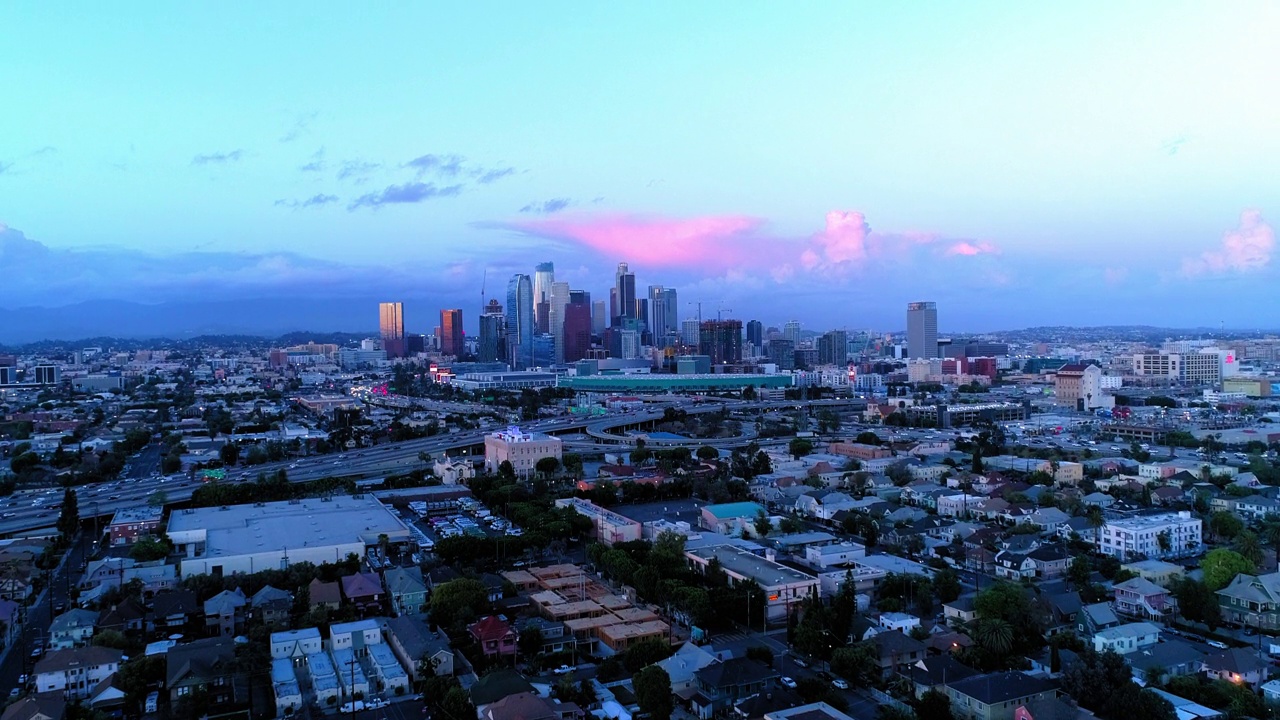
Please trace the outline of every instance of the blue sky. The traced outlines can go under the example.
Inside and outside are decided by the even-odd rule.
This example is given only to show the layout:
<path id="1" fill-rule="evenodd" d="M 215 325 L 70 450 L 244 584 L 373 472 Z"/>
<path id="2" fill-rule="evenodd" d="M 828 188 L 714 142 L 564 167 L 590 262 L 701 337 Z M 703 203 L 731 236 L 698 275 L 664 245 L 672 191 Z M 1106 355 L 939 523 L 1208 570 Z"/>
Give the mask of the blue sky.
<path id="1" fill-rule="evenodd" d="M 405 295 L 430 306 L 473 306 L 485 267 L 492 287 L 545 258 L 576 286 L 603 294 L 617 261 L 629 261 L 641 282 L 676 285 L 685 299 L 721 305 L 774 324 L 796 317 L 812 327 L 899 328 L 905 301 L 935 299 L 944 329 L 986 329 L 1045 323 L 1280 326 L 1274 303 L 1249 303 L 1275 292 L 1274 224 L 1280 215 L 1280 43 L 1280 7 L 1273 3 L 995 3 L 907 5 L 840 3 L 508 3 L 361 7 L 304 3 L 3 5 L 0 53 L 0 199 L 1 308 L 109 297 L 149 301 L 232 295 Z M 1224 308 L 1185 300 L 1228 293 L 1243 300 Z"/>

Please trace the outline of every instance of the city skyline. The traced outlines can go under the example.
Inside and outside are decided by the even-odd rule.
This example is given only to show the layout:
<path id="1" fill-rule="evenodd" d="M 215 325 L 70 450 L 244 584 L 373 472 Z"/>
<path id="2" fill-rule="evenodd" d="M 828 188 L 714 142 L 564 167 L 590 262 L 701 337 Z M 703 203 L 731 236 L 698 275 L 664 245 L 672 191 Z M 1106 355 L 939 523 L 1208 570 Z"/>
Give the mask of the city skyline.
<path id="1" fill-rule="evenodd" d="M 620 261 L 630 264 L 638 300 L 650 285 L 679 288 L 682 318 L 689 303 L 733 308 L 737 317 L 827 327 L 894 329 L 904 303 L 927 295 L 948 308 L 944 331 L 981 331 L 1054 324 L 1280 328 L 1280 311 L 1264 299 L 1276 282 L 1274 163 L 1280 155 L 1280 103 L 1262 89 L 1279 63 L 1280 9 L 1263 2 L 1223 6 L 1154 3 L 1015 8 L 991 4 L 917 10 L 825 4 L 783 9 L 760 5 L 508 8 L 498 19 L 477 8 L 375 8 L 357 17 L 300 19 L 291 6 L 136 9 L 89 7 L 67 17 L 20 5 L 0 9 L 14 57 L 42 58 L 23 65 L 0 144 L 0 308 L 10 311 L 112 301 L 183 304 L 197 328 L 231 320 L 211 310 L 214 303 L 258 299 L 287 327 L 292 305 L 273 301 L 402 299 L 426 329 L 441 308 L 462 308 L 469 334 L 477 332 L 480 287 L 551 260 L 556 279 L 608 303 L 609 278 Z M 331 329 L 357 331 L 355 309 Z"/>

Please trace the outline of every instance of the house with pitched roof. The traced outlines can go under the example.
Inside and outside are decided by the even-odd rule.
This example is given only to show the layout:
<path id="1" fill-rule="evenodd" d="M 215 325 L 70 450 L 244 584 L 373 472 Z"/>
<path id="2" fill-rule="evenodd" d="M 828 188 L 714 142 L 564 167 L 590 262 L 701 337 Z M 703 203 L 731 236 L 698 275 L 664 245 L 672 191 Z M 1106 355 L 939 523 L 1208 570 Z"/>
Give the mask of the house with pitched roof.
<path id="1" fill-rule="evenodd" d="M 1152 582 L 1141 577 L 1135 577 L 1113 586 L 1114 606 L 1117 613 L 1125 616 L 1153 620 L 1163 620 L 1173 609 L 1168 591 Z"/>
<path id="2" fill-rule="evenodd" d="M 204 603 L 204 610 L 206 621 L 206 627 L 210 634 L 226 636 L 236 635 L 243 629 L 245 618 L 245 611 L 248 601 L 241 589 L 237 588 L 233 591 L 225 590 L 212 597 Z"/>
<path id="3" fill-rule="evenodd" d="M 1264 630 L 1275 630 L 1280 629 L 1277 615 L 1280 610 L 1280 573 L 1256 575 L 1239 573 L 1227 587 L 1217 591 L 1218 599 L 1224 621 Z"/>
<path id="4" fill-rule="evenodd" d="M 1109 603 L 1097 603 L 1083 606 L 1076 616 L 1077 632 L 1082 636 L 1088 638 L 1103 630 L 1119 626 L 1120 622 L 1113 611 Z"/>
<path id="5" fill-rule="evenodd" d="M 182 632 L 200 616 L 201 608 L 193 592 L 186 590 L 175 590 L 158 593 L 153 599 L 150 616 L 150 624 L 155 631 L 162 634 L 176 632 Z"/>
<path id="6" fill-rule="evenodd" d="M 1148 622 L 1137 622 L 1119 625 L 1101 630 L 1093 634 L 1092 639 L 1094 649 L 1098 652 L 1112 651 L 1123 656 L 1138 651 L 1158 643 L 1160 638 L 1160 627 Z"/>
<path id="7" fill-rule="evenodd" d="M 37 693 L 57 693 L 69 700 L 87 699 L 98 683 L 117 672 L 123 655 L 119 649 L 94 646 L 57 650 L 47 654 L 36 664 L 32 672 Z"/>
<path id="8" fill-rule="evenodd" d="M 384 576 L 387 592 L 395 612 L 400 615 L 421 612 L 426 604 L 427 588 L 421 569 L 416 566 L 405 568 L 394 568 L 385 571 Z"/>
<path id="9" fill-rule="evenodd" d="M 362 610 L 375 609 L 380 606 L 384 590 L 381 579 L 377 574 L 360 572 L 340 578 L 344 597 Z"/>
<path id="10" fill-rule="evenodd" d="M 403 666 L 407 668 L 411 679 L 415 682 L 433 674 L 439 676 L 452 676 L 454 672 L 454 655 L 447 638 L 442 631 L 432 631 L 425 622 L 415 617 L 402 615 L 388 620 L 386 627 L 386 640 Z"/>
<path id="11" fill-rule="evenodd" d="M 251 612 L 253 616 L 269 626 L 283 627 L 288 625 L 293 605 L 293 597 L 289 592 L 266 585 L 251 597 L 250 602 Z"/>
<path id="12" fill-rule="evenodd" d="M 948 654 L 924 658 L 898 672 L 911 682 L 914 689 L 914 695 L 918 699 L 931 690 L 944 690 L 947 683 L 960 681 L 979 674 L 977 671 L 958 661 Z"/>
<path id="13" fill-rule="evenodd" d="M 480 646 L 485 656 L 492 657 L 514 656 L 517 651 L 517 634 L 508 622 L 498 617 L 490 615 L 468 626 L 468 632 Z"/>
<path id="14" fill-rule="evenodd" d="M 28 695 L 7 706 L 1 716 L 0 720 L 63 720 L 67 704 L 64 698 L 58 695 Z"/>
<path id="15" fill-rule="evenodd" d="M 1202 672 L 1211 679 L 1225 680 L 1237 684 L 1243 683 L 1255 687 L 1265 681 L 1268 675 L 1268 664 L 1259 658 L 1256 652 L 1242 648 L 1229 648 L 1206 657 L 1202 660 Z"/>
<path id="16" fill-rule="evenodd" d="M 946 686 L 946 692 L 951 702 L 952 713 L 957 720 L 1013 720 L 1015 711 L 1020 706 L 1040 700 L 1056 698 L 1058 693 L 1058 683 L 1047 679 L 1033 676 L 1019 671 L 1004 671 L 972 676 L 956 681 L 949 681 Z"/>
<path id="17" fill-rule="evenodd" d="M 73 608 L 55 618 L 49 628 L 50 649 L 58 650 L 87 645 L 94 633 L 99 613 L 79 608 Z"/>
<path id="18" fill-rule="evenodd" d="M 231 637 L 214 637 L 176 645 L 166 653 L 166 687 L 172 705 L 194 694 L 203 694 L 208 700 L 211 711 L 228 707 L 236 702 L 234 676 L 235 660 L 234 643 Z"/>
<path id="19" fill-rule="evenodd" d="M 338 582 L 323 582 L 318 578 L 314 578 L 308 586 L 308 593 L 311 609 L 326 608 L 330 610 L 336 610 L 340 607 L 342 598 L 341 587 Z"/>
<path id="20" fill-rule="evenodd" d="M 756 660 L 743 657 L 715 661 L 694 672 L 697 690 L 690 699 L 691 708 L 698 717 L 706 720 L 731 708 L 736 701 L 763 692 L 767 692 L 776 686 L 780 675 L 769 666 Z"/>
<path id="21" fill-rule="evenodd" d="M 888 678 L 903 668 L 912 665 L 926 657 L 927 647 L 922 643 L 900 631 L 891 631 L 874 634 L 870 639 L 876 650 L 878 664 L 884 677 Z"/>

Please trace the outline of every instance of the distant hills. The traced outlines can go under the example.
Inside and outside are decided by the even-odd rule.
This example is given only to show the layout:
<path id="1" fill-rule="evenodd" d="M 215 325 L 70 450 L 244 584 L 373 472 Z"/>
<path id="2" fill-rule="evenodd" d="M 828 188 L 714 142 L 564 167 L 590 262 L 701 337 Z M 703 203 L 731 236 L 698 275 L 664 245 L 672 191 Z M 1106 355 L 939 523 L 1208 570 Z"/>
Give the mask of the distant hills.
<path id="1" fill-rule="evenodd" d="M 60 307 L 34 307 L 0 310 L 0 345 L 12 346 L 58 339 L 69 341 L 107 336 L 118 338 L 166 338 L 181 340 L 207 335 L 249 335 L 261 337 L 276 337 L 305 328 L 322 328 L 322 333 L 345 332 L 361 333 L 365 336 L 375 332 L 377 300 L 343 299 L 279 299 L 176 302 L 148 304 L 109 300 L 84 302 Z M 428 317 L 421 317 L 421 324 L 426 324 Z"/>

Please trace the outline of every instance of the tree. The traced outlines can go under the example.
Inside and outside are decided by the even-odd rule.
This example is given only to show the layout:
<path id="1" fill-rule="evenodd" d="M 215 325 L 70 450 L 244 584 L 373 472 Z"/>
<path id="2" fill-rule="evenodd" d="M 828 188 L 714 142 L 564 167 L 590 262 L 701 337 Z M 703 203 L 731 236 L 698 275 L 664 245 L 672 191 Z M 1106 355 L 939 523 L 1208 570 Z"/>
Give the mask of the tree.
<path id="1" fill-rule="evenodd" d="M 632 683 L 640 710 L 653 720 L 670 720 L 674 707 L 670 677 L 663 668 L 652 665 L 643 669 L 633 676 Z"/>
<path id="2" fill-rule="evenodd" d="M 960 581 L 955 571 L 948 568 L 938 571 L 932 579 L 932 589 L 937 600 L 944 603 L 956 600 L 962 592 Z"/>
<path id="3" fill-rule="evenodd" d="M 772 667 L 774 659 L 774 652 L 769 648 L 763 645 L 749 646 L 746 651 L 746 657 Z"/>
<path id="4" fill-rule="evenodd" d="M 878 662 L 878 652 L 875 645 L 870 641 L 861 641 L 849 647 L 843 647 L 834 651 L 831 660 L 831 669 L 833 673 L 862 685 L 874 684 L 880 677 L 880 668 Z"/>
<path id="5" fill-rule="evenodd" d="M 545 477 L 549 477 L 555 474 L 559 469 L 561 465 L 560 461 L 556 457 L 548 456 L 538 460 L 535 466 L 536 471 Z"/>
<path id="6" fill-rule="evenodd" d="M 240 447 L 234 442 L 229 441 L 224 444 L 220 450 L 220 457 L 223 463 L 228 466 L 235 465 L 240 455 Z"/>
<path id="7" fill-rule="evenodd" d="M 518 638 L 517 645 L 520 654 L 527 659 L 536 656 L 542 651 L 544 640 L 542 631 L 536 627 L 532 627 L 527 629 L 520 631 Z"/>
<path id="8" fill-rule="evenodd" d="M 974 639 L 986 650 L 994 655 L 1004 657 L 1012 651 L 1015 629 L 1005 620 L 993 617 L 979 619 L 974 628 Z"/>
<path id="9" fill-rule="evenodd" d="M 143 562 L 163 559 L 167 557 L 171 550 L 166 538 L 161 538 L 153 536 L 145 536 L 137 539 L 130 549 L 130 557 L 136 561 Z"/>
<path id="10" fill-rule="evenodd" d="M 706 461 L 714 460 L 719 458 L 719 451 L 715 448 L 704 444 L 697 449 L 696 456 L 699 460 Z"/>
<path id="11" fill-rule="evenodd" d="M 168 503 L 168 495 L 163 491 L 156 491 L 147 497 L 147 504 L 152 507 L 162 507 Z"/>
<path id="12" fill-rule="evenodd" d="M 77 493 L 69 487 L 64 490 L 62 507 L 57 524 L 57 528 L 64 538 L 68 539 L 75 535 L 79 528 L 80 520 L 78 512 L 78 502 Z"/>
<path id="13" fill-rule="evenodd" d="M 439 626 L 460 630 L 462 625 L 473 620 L 488 609 L 488 591 L 480 581 L 468 578 L 460 578 L 443 583 L 433 591 L 430 601 L 430 611 L 432 620 Z"/>
<path id="14" fill-rule="evenodd" d="M 670 645 L 666 640 L 659 638 L 650 638 L 634 644 L 625 651 L 623 659 L 623 665 L 628 671 L 636 672 L 666 658 L 671 656 L 673 651 Z"/>
<path id="15" fill-rule="evenodd" d="M 797 437 L 792 439 L 788 446 L 789 452 L 793 458 L 798 459 L 811 453 L 813 449 L 813 443 L 809 439 Z"/>
<path id="16" fill-rule="evenodd" d="M 1024 655 L 1040 650 L 1043 645 L 1043 624 L 1041 612 L 1032 601 L 1028 593 L 1021 585 L 1000 581 L 979 593 L 975 599 L 975 610 L 980 620 L 1001 620 L 1008 625 L 1012 634 L 1009 644 L 1012 654 Z M 990 625 L 984 629 L 989 642 L 983 645 L 991 650 L 1002 646 L 1005 632 L 1002 626 Z"/>
<path id="17" fill-rule="evenodd" d="M 753 521 L 753 526 L 758 537 L 764 538 L 773 530 L 773 526 L 769 518 L 763 510 L 757 512 L 757 514 Z"/>
<path id="18" fill-rule="evenodd" d="M 973 452 L 971 469 L 974 474 L 979 474 L 983 473 L 983 457 L 981 445 L 976 445 Z"/>
<path id="19" fill-rule="evenodd" d="M 1263 553 L 1261 543 L 1257 535 L 1252 531 L 1246 529 L 1237 534 L 1233 545 L 1233 549 L 1255 566 L 1260 565 L 1263 559 Z"/>
<path id="20" fill-rule="evenodd" d="M 1203 582 L 1209 590 L 1216 591 L 1225 587 L 1240 573 L 1254 573 L 1255 565 L 1239 553 L 1225 548 L 1218 548 L 1207 553 L 1202 560 L 1201 565 L 1203 572 Z"/>
<path id="21" fill-rule="evenodd" d="M 1244 521 L 1234 513 L 1223 510 L 1214 512 L 1209 519 L 1209 528 L 1211 533 L 1219 539 L 1228 540 L 1234 539 L 1237 534 L 1244 529 Z"/>
<path id="22" fill-rule="evenodd" d="M 949 698 L 945 693 L 933 687 L 921 696 L 916 706 L 916 713 L 919 720 L 953 720 L 953 715 Z"/>
<path id="23" fill-rule="evenodd" d="M 1079 589 L 1088 586 L 1093 570 L 1092 563 L 1088 555 L 1084 554 L 1080 554 L 1073 558 L 1068 568 L 1067 577 L 1072 584 Z"/>

